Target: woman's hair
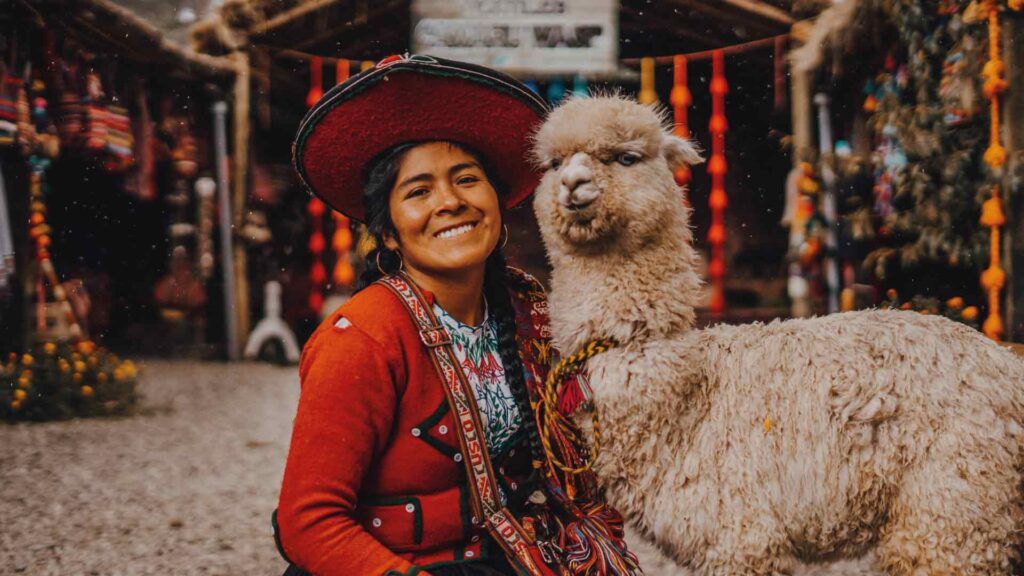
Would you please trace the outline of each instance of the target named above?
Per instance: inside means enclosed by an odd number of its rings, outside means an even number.
[[[497,246],[485,262],[484,296],[487,300],[489,312],[497,323],[498,349],[507,382],[513,394],[522,418],[522,425],[528,435],[534,459],[543,459],[543,453],[526,386],[525,370],[520,357],[516,334],[515,312],[507,284],[506,261],[501,249]],[[376,247],[367,254],[357,287],[357,291],[369,286],[384,275],[397,272],[401,265],[401,257],[395,252],[385,247],[383,240],[385,235],[395,233],[390,214],[389,200],[402,160],[418,143],[408,143],[396,146],[383,154],[369,167],[364,184],[363,197],[367,232],[373,236]],[[486,176],[500,198],[505,192],[504,186],[483,156],[465,145],[450,143],[472,156],[483,168]]]

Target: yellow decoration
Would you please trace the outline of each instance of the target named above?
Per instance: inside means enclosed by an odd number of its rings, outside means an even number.
[[[83,378],[82,374],[77,372],[72,375],[72,381],[77,384],[81,382]]]
[[[997,0],[984,0],[983,4],[988,21],[989,37],[989,60],[984,66],[981,74],[985,80],[983,88],[985,94],[990,100],[990,144],[982,159],[993,169],[1000,169],[1006,162],[1006,149],[1001,145],[1000,138],[1001,131],[1000,122],[1000,108],[999,95],[1008,88],[1008,84],[1003,78],[1005,67],[1000,54],[1000,48],[1001,30],[998,16],[999,10]]]
[[[17,400],[16,400],[10,403],[11,408],[16,411],[20,409],[22,402]]]
[[[21,360],[22,364],[26,366],[30,366],[34,362],[34,358],[29,354],[24,354]]]
[[[851,288],[847,287],[842,290],[840,294],[840,308],[843,312],[855,310],[855,291]]]
[[[52,355],[55,353],[56,349],[56,344],[55,344],[51,342],[48,342],[44,344],[44,350],[47,355]]]
[[[964,302],[963,298],[959,297],[952,297],[947,302],[947,307],[953,310],[959,310],[963,308]]]
[[[76,373],[80,373],[85,371],[86,369],[86,364],[80,360],[76,360],[74,363],[74,370]]]
[[[30,379],[26,377],[22,377],[18,379],[18,384],[19,388],[23,389],[28,387],[30,383]]]
[[[645,57],[641,59],[641,88],[637,100],[642,104],[649,105],[656,104],[658,100],[655,88],[655,59],[652,57]]]
[[[14,396],[15,400],[19,401],[23,400],[27,397],[27,393],[22,389],[15,389],[14,392]]]
[[[979,311],[977,307],[971,306],[966,308],[962,311],[961,316],[964,320],[969,321],[974,321],[978,316]]]
[[[1002,206],[999,186],[994,186],[992,193],[992,197],[984,202],[982,209],[981,224],[991,228],[990,245],[990,260],[989,267],[982,273],[981,284],[988,297],[988,315],[982,327],[983,332],[990,338],[994,340],[999,340],[1004,332],[1004,328],[1000,312],[1000,295],[1006,281],[1006,273],[1000,268],[1000,229],[1005,223],[1005,216]]]
[[[87,385],[83,385],[82,387],[81,385],[81,394],[86,397],[89,397],[93,395],[94,391],[92,387]]]

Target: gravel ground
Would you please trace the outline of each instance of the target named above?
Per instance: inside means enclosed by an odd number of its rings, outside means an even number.
[[[284,568],[273,543],[268,517],[275,506],[298,395],[297,369],[260,365],[145,361],[140,387],[144,413],[130,418],[81,420],[46,424],[0,425],[0,499],[4,524],[0,531],[0,573],[63,576],[194,575],[280,575]]]
[[[0,575],[62,576],[222,575],[279,576],[285,568],[274,545],[268,517],[276,504],[299,390],[297,368],[250,364],[150,361],[142,363],[142,413],[129,418],[76,420],[67,422],[0,426]],[[668,561],[652,547],[629,538],[648,576],[687,576],[692,574]],[[868,574],[860,567],[848,566],[827,574]],[[827,572],[805,567],[799,574],[819,574]]]

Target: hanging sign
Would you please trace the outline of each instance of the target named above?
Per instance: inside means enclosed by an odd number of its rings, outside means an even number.
[[[412,0],[412,47],[414,52],[480,64],[514,74],[534,75],[577,74],[611,74],[617,70],[618,50],[618,0]]]

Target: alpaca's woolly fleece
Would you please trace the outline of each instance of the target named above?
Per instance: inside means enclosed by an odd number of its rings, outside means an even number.
[[[965,326],[942,318],[907,312],[874,310],[795,320],[694,330],[693,308],[700,282],[687,213],[671,173],[680,158],[651,152],[632,166],[615,166],[596,159],[593,173],[601,194],[584,210],[568,208],[555,200],[564,182],[553,158],[616,147],[623,134],[649,139],[644,151],[666,150],[671,139],[656,111],[619,97],[573,100],[553,112],[537,138],[538,156],[550,165],[533,202],[553,267],[550,306],[554,338],[567,354],[594,337],[615,337],[622,345],[591,360],[588,369],[596,408],[602,416],[604,445],[596,468],[612,504],[629,516],[639,531],[685,568],[708,575],[843,573],[837,566],[861,560],[885,575],[1008,575],[1018,556],[1024,522],[1021,480],[1024,407],[1024,360]],[[823,562],[832,566],[808,573],[805,568]]]

